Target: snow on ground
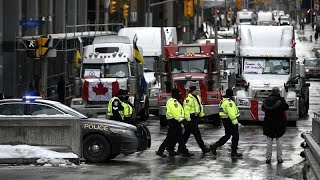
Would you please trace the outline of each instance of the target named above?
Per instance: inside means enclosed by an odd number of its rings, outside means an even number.
[[[0,159],[13,158],[26,158],[24,159],[31,158],[38,159],[37,162],[39,164],[46,164],[50,166],[68,165],[73,165],[67,160],[64,159],[67,158],[78,158],[77,154],[71,153],[67,153],[57,152],[43,148],[44,147],[25,145],[14,145],[16,146],[8,145],[0,145]]]

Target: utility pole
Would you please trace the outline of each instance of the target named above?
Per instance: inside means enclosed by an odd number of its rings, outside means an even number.
[[[216,73],[217,78],[217,82],[216,80],[215,85],[216,90],[220,90],[220,59],[218,53],[218,32],[217,15],[217,10],[215,6],[214,21],[215,27],[214,32],[215,30],[215,46],[214,53],[215,59],[216,65],[215,63],[217,74]],[[217,2],[217,0],[214,1]]]
[[[105,15],[104,20],[104,24],[106,24],[108,24],[109,20],[109,10],[110,0],[105,0],[105,12],[104,17]],[[106,25],[105,30],[106,31],[108,31],[108,26]]]

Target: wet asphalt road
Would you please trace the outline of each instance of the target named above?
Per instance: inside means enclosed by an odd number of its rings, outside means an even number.
[[[320,110],[320,81],[315,80],[311,80],[310,93],[310,105],[309,116],[303,118],[298,122],[296,127],[288,127],[283,142],[283,164],[277,164],[276,157],[276,150],[274,145],[272,164],[265,165],[266,137],[262,135],[262,127],[258,125],[250,125],[240,128],[240,134],[239,151],[245,155],[242,159],[231,159],[230,154],[230,141],[225,145],[218,149],[218,155],[214,156],[210,153],[204,156],[197,145],[192,134],[187,145],[189,150],[196,155],[191,158],[186,158],[179,156],[172,158],[161,158],[154,154],[155,152],[166,135],[166,128],[159,128],[159,120],[155,117],[145,122],[150,130],[152,135],[152,145],[150,149],[143,152],[133,154],[128,156],[120,155],[112,161],[102,164],[82,164],[78,166],[47,167],[30,165],[26,166],[12,166],[0,165],[0,179],[21,179],[26,180],[49,179],[55,180],[58,179],[95,179],[137,179],[141,180],[148,179],[239,179],[247,180],[252,179],[302,179],[302,168],[305,160],[299,154],[303,149],[299,146],[303,140],[300,135],[304,132],[311,130],[311,119],[313,116],[313,112]],[[212,143],[219,139],[224,133],[224,128],[211,127],[213,126],[201,123],[200,128],[204,140],[206,144]],[[305,57],[315,56],[310,50],[316,45],[306,41],[297,41],[297,54],[300,61]],[[313,33],[307,25],[305,35],[297,35],[308,37],[308,33]]]

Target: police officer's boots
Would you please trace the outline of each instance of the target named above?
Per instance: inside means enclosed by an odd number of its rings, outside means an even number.
[[[210,145],[211,150],[213,154],[213,155],[217,155],[217,152],[216,151],[218,146],[217,143],[213,143],[215,144]]]
[[[232,151],[231,153],[231,157],[234,158],[240,158],[244,155],[242,153],[238,153],[237,151]]]
[[[209,148],[205,146],[205,147],[202,148],[202,153],[205,154],[211,151],[211,148]]]

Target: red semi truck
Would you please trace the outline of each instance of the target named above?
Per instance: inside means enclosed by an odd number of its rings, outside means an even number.
[[[160,122],[161,127],[166,125],[166,102],[171,96],[171,92],[172,88],[177,88],[181,91],[182,100],[188,95],[190,86],[196,86],[200,91],[199,96],[200,94],[203,105],[205,116],[204,120],[213,124],[220,123],[219,116],[219,103],[221,99],[220,83],[219,78],[219,68],[220,62],[214,58],[214,51],[215,45],[208,42],[204,44],[171,44],[164,46],[166,58],[163,67],[162,73],[160,74],[161,88],[158,98]]]

